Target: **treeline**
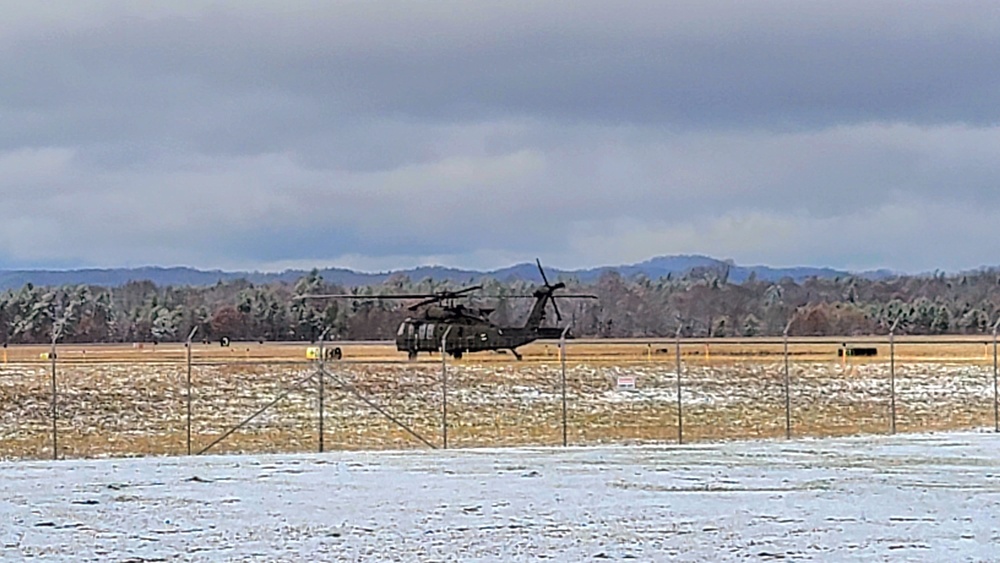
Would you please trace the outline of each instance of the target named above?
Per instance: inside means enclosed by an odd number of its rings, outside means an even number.
[[[839,335],[884,334],[897,322],[897,334],[980,334],[990,332],[1000,313],[1000,272],[989,270],[957,275],[907,276],[877,281],[854,277],[771,282],[751,278],[741,284],[729,283],[725,269],[698,269],[684,276],[653,279],[606,273],[593,285],[566,278],[567,293],[593,293],[598,300],[559,300],[563,321],[558,324],[549,308],[549,325],[573,323],[573,333],[580,337],[667,337],[680,329],[684,335],[717,337],[779,335],[788,327],[791,335]],[[392,338],[400,320],[409,315],[404,302],[365,299],[366,295],[393,293],[424,293],[457,288],[431,279],[416,281],[398,275],[379,285],[347,289],[327,283],[315,271],[294,283],[255,285],[244,281],[222,282],[210,287],[158,287],[150,282],[132,282],[120,287],[37,287],[30,284],[0,295],[0,329],[5,343],[49,343],[55,330],[61,342],[126,342],[183,341],[195,326],[198,341],[227,337],[234,340],[310,341],[327,328],[331,339],[367,340]],[[484,285],[478,305],[496,308],[491,319],[502,326],[522,324],[532,300],[515,297],[531,292],[533,285],[524,281],[469,280]],[[320,293],[353,293],[357,298],[319,300],[300,297]]]

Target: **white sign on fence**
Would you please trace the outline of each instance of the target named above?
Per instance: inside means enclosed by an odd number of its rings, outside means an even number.
[[[636,389],[636,378],[633,376],[618,376],[617,379],[617,387],[620,389]]]

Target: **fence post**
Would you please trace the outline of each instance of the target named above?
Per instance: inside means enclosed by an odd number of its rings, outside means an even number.
[[[186,340],[186,366],[187,370],[186,379],[186,437],[187,455],[191,456],[192,450],[192,341],[199,327],[195,326],[189,334]]]
[[[679,444],[683,444],[683,427],[682,404],[682,369],[681,356],[680,337],[682,325],[677,328],[675,336],[676,358],[677,413],[677,420],[678,432],[677,439]]]
[[[319,453],[324,453],[324,414],[325,390],[324,386],[325,374],[324,366],[325,358],[325,351],[324,346],[325,338],[330,329],[329,326],[320,333],[319,341],[318,360],[319,364],[318,399],[318,449]]]
[[[449,325],[442,336],[441,345],[442,375],[442,431],[443,449],[448,449],[448,444],[447,406],[447,355],[446,345],[448,335],[453,327],[453,325]]]
[[[567,326],[563,330],[560,337],[560,341],[559,345],[560,349],[561,369],[561,383],[562,405],[562,444],[564,448],[568,445],[567,430],[567,389],[566,366],[566,335],[571,326]]]
[[[1000,320],[999,318],[993,326],[992,337],[993,335],[993,384],[994,396],[993,403],[995,432],[1000,432],[1000,413],[998,407],[999,402],[998,401],[998,365],[997,344],[998,328],[1000,328]]]
[[[52,435],[53,460],[58,460],[57,415],[58,415],[57,406],[56,357],[56,343],[61,331],[57,326],[53,330],[51,346],[49,356],[51,363],[51,403]]]
[[[784,377],[785,411],[785,419],[786,439],[791,439],[790,398],[790,378],[789,365],[788,342],[788,336],[793,320],[789,320],[783,332]]]
[[[895,361],[894,334],[901,317],[897,317],[890,329],[889,333],[890,347],[890,417],[891,425],[890,429],[892,434],[896,434],[896,412],[895,389]]]

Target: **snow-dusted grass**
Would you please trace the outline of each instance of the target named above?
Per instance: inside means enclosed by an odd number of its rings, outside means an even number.
[[[184,453],[186,449],[185,365],[173,361],[156,364],[100,361],[58,367],[60,456],[68,458]],[[449,444],[460,447],[561,445],[562,441],[562,407],[561,370],[558,362],[459,362],[449,365]],[[567,373],[567,435],[571,444],[652,443],[677,440],[677,373],[671,361],[634,362],[619,365],[597,362],[569,362]],[[784,365],[771,357],[750,360],[685,363],[681,381],[685,442],[775,437],[785,435]],[[800,360],[790,365],[791,425],[794,436],[830,436],[890,432],[889,364],[883,360],[851,364]],[[896,428],[903,432],[984,427],[993,425],[992,365],[944,360],[902,363],[896,365]],[[196,452],[315,370],[310,365],[275,365],[260,363],[198,365],[193,369],[192,440]],[[440,365],[433,363],[342,363],[328,364],[330,370],[433,444],[442,443]],[[51,458],[49,372],[46,364],[8,364],[0,369],[0,456],[19,458]],[[313,379],[217,446],[212,452],[270,453],[318,450],[317,385]],[[325,441],[327,449],[398,449],[427,447],[331,380],[326,380]],[[615,380],[622,375],[635,378],[635,390],[617,389]]]
[[[474,561],[632,559],[643,561],[880,561],[991,561],[1000,549],[1000,436],[984,432],[733,442],[679,446],[478,449],[469,450],[186,457],[1,463],[0,471],[0,539],[5,559],[87,560],[282,561],[327,560],[356,561]]]

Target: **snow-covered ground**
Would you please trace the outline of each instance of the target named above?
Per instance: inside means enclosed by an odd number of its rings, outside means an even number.
[[[1000,437],[989,431],[784,441],[735,442],[686,446],[500,449],[121,459],[0,463],[0,537],[3,559],[99,560],[422,561],[637,559],[643,561],[816,560],[996,561],[1000,546]]]

